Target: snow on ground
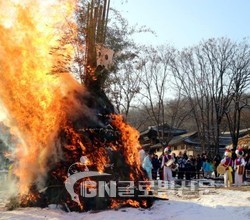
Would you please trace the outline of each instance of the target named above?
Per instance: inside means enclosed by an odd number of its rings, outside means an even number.
[[[11,211],[0,211],[0,219],[9,220],[66,220],[123,220],[165,220],[169,219],[174,220],[206,220],[210,219],[217,220],[233,220],[237,219],[244,220],[250,220],[250,187],[242,187],[241,191],[236,188],[231,189],[215,188],[208,188],[202,191],[199,195],[192,198],[189,196],[181,196],[175,191],[168,191],[169,200],[157,200],[152,207],[148,209],[136,208],[124,208],[117,210],[112,210],[96,212],[77,213],[75,212],[67,213],[63,211],[47,208],[43,209],[39,208],[24,208]]]

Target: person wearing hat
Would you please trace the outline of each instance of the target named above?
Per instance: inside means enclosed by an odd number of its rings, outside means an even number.
[[[230,187],[233,181],[233,175],[232,177],[233,167],[232,169],[233,164],[232,155],[231,151],[227,149],[224,154],[224,158],[221,160],[221,164],[220,165],[224,166],[226,171],[224,174],[224,186],[226,187]]]
[[[162,162],[161,166],[163,169],[163,180],[166,181],[171,181],[173,180],[172,173],[171,165],[172,165],[173,161],[174,163],[174,159],[170,153],[171,153],[171,149],[170,146],[167,146],[164,150],[164,154],[162,158]],[[171,163],[168,166],[168,162],[171,162],[172,162],[172,163]]]
[[[244,156],[244,152],[243,150],[239,148],[235,152],[237,156],[237,157],[234,162],[235,176],[235,186],[239,186],[238,187],[242,186],[243,180],[243,176],[246,163],[246,162],[243,157]]]

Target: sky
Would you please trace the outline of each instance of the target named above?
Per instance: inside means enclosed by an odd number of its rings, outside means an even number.
[[[148,45],[153,44],[151,45],[169,44],[179,49],[190,46],[197,45],[202,40],[206,40],[213,37],[227,37],[236,41],[241,41],[245,37],[250,37],[250,0],[111,0],[111,7],[113,7],[120,11],[122,15],[126,18],[131,26],[137,24],[141,26],[145,25],[157,33],[157,37],[148,33],[140,34],[135,36],[135,41]],[[1,108],[0,110],[0,120],[2,119]]]
[[[145,25],[157,33],[157,38],[151,34],[142,34],[135,36],[135,40],[144,44],[152,45],[169,44],[179,49],[199,44],[200,41],[209,39],[210,38],[227,37],[235,41],[240,41],[244,38],[250,36],[250,15],[249,11],[250,7],[250,0],[126,0],[111,0],[111,6],[117,9],[128,21],[130,25]]]

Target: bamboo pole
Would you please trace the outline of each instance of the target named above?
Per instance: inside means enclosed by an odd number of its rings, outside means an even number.
[[[85,84],[88,85],[92,84],[91,81],[94,81],[99,73],[95,73],[97,66],[97,59],[96,46],[97,44],[101,45],[105,45],[105,40],[107,28],[108,14],[109,10],[110,0],[91,0],[91,1],[88,5],[87,11],[86,28],[85,38],[86,42],[85,63]]]

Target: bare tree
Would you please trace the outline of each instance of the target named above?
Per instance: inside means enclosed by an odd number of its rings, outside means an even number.
[[[186,99],[182,97],[180,93],[177,93],[174,99],[167,101],[167,107],[165,111],[166,113],[166,118],[167,122],[169,122],[172,127],[180,128],[183,127],[187,120],[188,120],[191,118],[189,101]]]
[[[135,107],[137,106],[133,105],[133,102],[138,94],[139,94],[141,81],[140,80],[140,72],[135,70],[133,65],[129,63],[125,64],[123,68],[125,69],[119,71],[119,75],[118,73],[113,75],[112,79],[114,83],[111,87],[107,88],[107,90],[111,96],[113,102],[118,112],[124,115],[125,118],[127,119],[128,116],[131,108],[137,108]]]
[[[131,109],[132,108],[136,108],[137,106],[133,104],[136,97],[139,93],[140,89],[140,76],[141,72],[137,70],[140,69],[140,55],[142,50],[142,46],[136,43],[133,38],[133,35],[147,32],[148,33],[154,34],[152,31],[144,26],[136,26],[138,25],[131,26],[125,18],[115,9],[111,9],[111,16],[110,25],[107,31],[107,38],[106,40],[107,44],[114,52],[113,62],[114,64],[111,70],[109,77],[106,82],[105,86],[105,90],[110,99],[112,100],[115,105],[118,112],[124,115],[125,118],[127,118]]]
[[[175,79],[175,83],[177,90],[179,90],[182,96],[186,98],[189,102],[190,107],[190,111],[196,123],[198,134],[201,141],[201,145],[204,151],[205,150],[205,146],[208,141],[206,138],[206,133],[207,121],[205,115],[206,109],[208,103],[206,99],[206,93],[207,89],[205,88],[203,73],[200,75],[198,75],[199,66],[194,56],[194,48],[187,48],[182,51],[176,53],[175,58],[171,61],[172,71],[173,75]]]
[[[250,46],[247,42],[243,42],[237,45],[237,49],[234,55],[234,58],[230,66],[232,73],[232,77],[231,100],[230,104],[225,111],[231,135],[234,148],[238,147],[237,146],[239,136],[239,132],[242,120],[241,116],[242,112],[245,108],[249,108],[249,97],[246,93],[249,88],[250,84]]]
[[[176,81],[177,88],[181,90],[183,95],[189,99],[190,105],[197,128],[203,149],[204,150],[212,150],[218,154],[219,148],[219,138],[221,131],[220,127],[223,119],[228,111],[229,106],[232,106],[232,102],[236,99],[236,93],[239,94],[239,87],[242,92],[246,87],[248,80],[248,74],[245,67],[248,67],[247,52],[246,48],[238,45],[230,40],[225,38],[221,38],[219,39],[210,39],[199,44],[198,46],[186,49],[179,53],[173,61],[172,63],[173,71]],[[231,123],[236,124],[235,118]],[[234,106],[234,112],[235,110],[239,107]]]
[[[163,132],[167,130],[171,131],[174,126],[180,126],[184,119],[185,115],[181,115],[182,119],[180,119],[180,113],[178,116],[178,113],[181,108],[179,108],[183,103],[179,98],[173,102],[168,102],[168,98],[170,97],[168,93],[170,86],[170,72],[170,63],[175,50],[169,46],[160,46],[155,49],[152,47],[147,48],[145,52],[145,56],[142,62],[142,86],[141,93],[142,97],[141,102],[147,112],[148,118],[157,126],[158,130],[158,136],[162,143],[168,143],[172,139],[173,135],[171,132]]]
[[[219,152],[219,137],[221,132],[221,128],[220,128],[222,120],[225,115],[225,111],[229,104],[231,100],[232,75],[232,71],[230,70],[230,66],[234,58],[236,46],[231,40],[224,38],[219,39],[210,39],[202,43],[196,48],[195,52],[199,66],[199,72],[203,74],[204,80],[203,86],[206,90],[206,95],[207,109],[206,107],[207,112],[206,116],[207,120],[207,136],[210,140],[209,141],[210,148],[213,147],[214,152],[217,153]]]

